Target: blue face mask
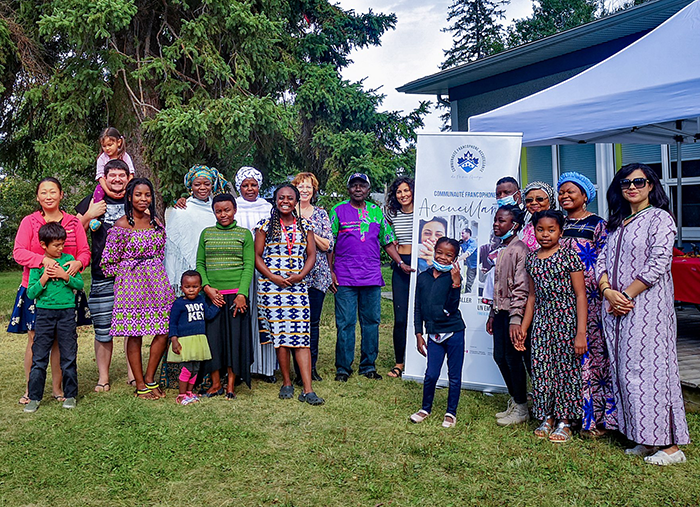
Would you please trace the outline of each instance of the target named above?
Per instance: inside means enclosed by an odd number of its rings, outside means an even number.
[[[514,235],[515,227],[515,226],[500,238],[502,242]]]
[[[433,262],[433,266],[437,271],[442,272],[450,272],[453,266],[451,264],[447,265],[443,265],[439,263],[434,259]]]
[[[513,195],[511,195],[498,199],[497,200],[498,207],[501,207],[507,205],[515,205],[517,204],[515,200]]]

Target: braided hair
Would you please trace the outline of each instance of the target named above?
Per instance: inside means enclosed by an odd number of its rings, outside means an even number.
[[[273,205],[270,218],[266,232],[265,244],[270,244],[273,240],[282,241],[281,220],[281,216],[277,207],[277,200],[278,192],[284,188],[290,188],[294,193],[298,203],[300,199],[300,193],[296,186],[295,186],[290,183],[284,183],[276,188],[273,195]],[[307,232],[304,227],[304,220],[299,217],[295,206],[292,211],[292,214],[297,222],[297,228],[301,233],[302,243],[306,244]]]
[[[159,229],[163,228],[159,224],[157,220],[155,202],[155,194],[153,185],[149,179],[145,178],[133,178],[127,185],[125,193],[125,197],[124,212],[128,222],[132,227],[134,226],[133,209],[132,198],[133,200],[133,194],[136,186],[140,185],[144,185],[148,186],[151,193],[152,199],[148,209],[150,214],[150,223],[154,228]]]

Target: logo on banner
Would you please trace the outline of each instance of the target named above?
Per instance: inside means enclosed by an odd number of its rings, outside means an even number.
[[[485,156],[482,150],[476,146],[472,145],[464,145],[455,150],[452,154],[450,161],[451,168],[453,173],[458,172],[458,169],[467,174],[474,173],[480,173],[484,171],[486,165],[485,162]]]

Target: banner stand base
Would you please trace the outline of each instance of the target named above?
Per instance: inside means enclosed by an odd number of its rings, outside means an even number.
[[[469,382],[462,382],[461,388],[465,390],[477,391],[492,394],[508,394],[507,388],[501,386]],[[404,373],[402,377],[404,380],[416,382],[422,384],[424,380],[423,376],[408,375]],[[437,386],[443,388],[448,387],[449,383],[447,380],[440,378],[437,383]]]

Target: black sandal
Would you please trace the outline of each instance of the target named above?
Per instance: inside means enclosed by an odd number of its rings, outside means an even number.
[[[393,367],[389,372],[387,375],[392,378],[401,378],[402,376],[403,371],[401,368],[397,367]]]

